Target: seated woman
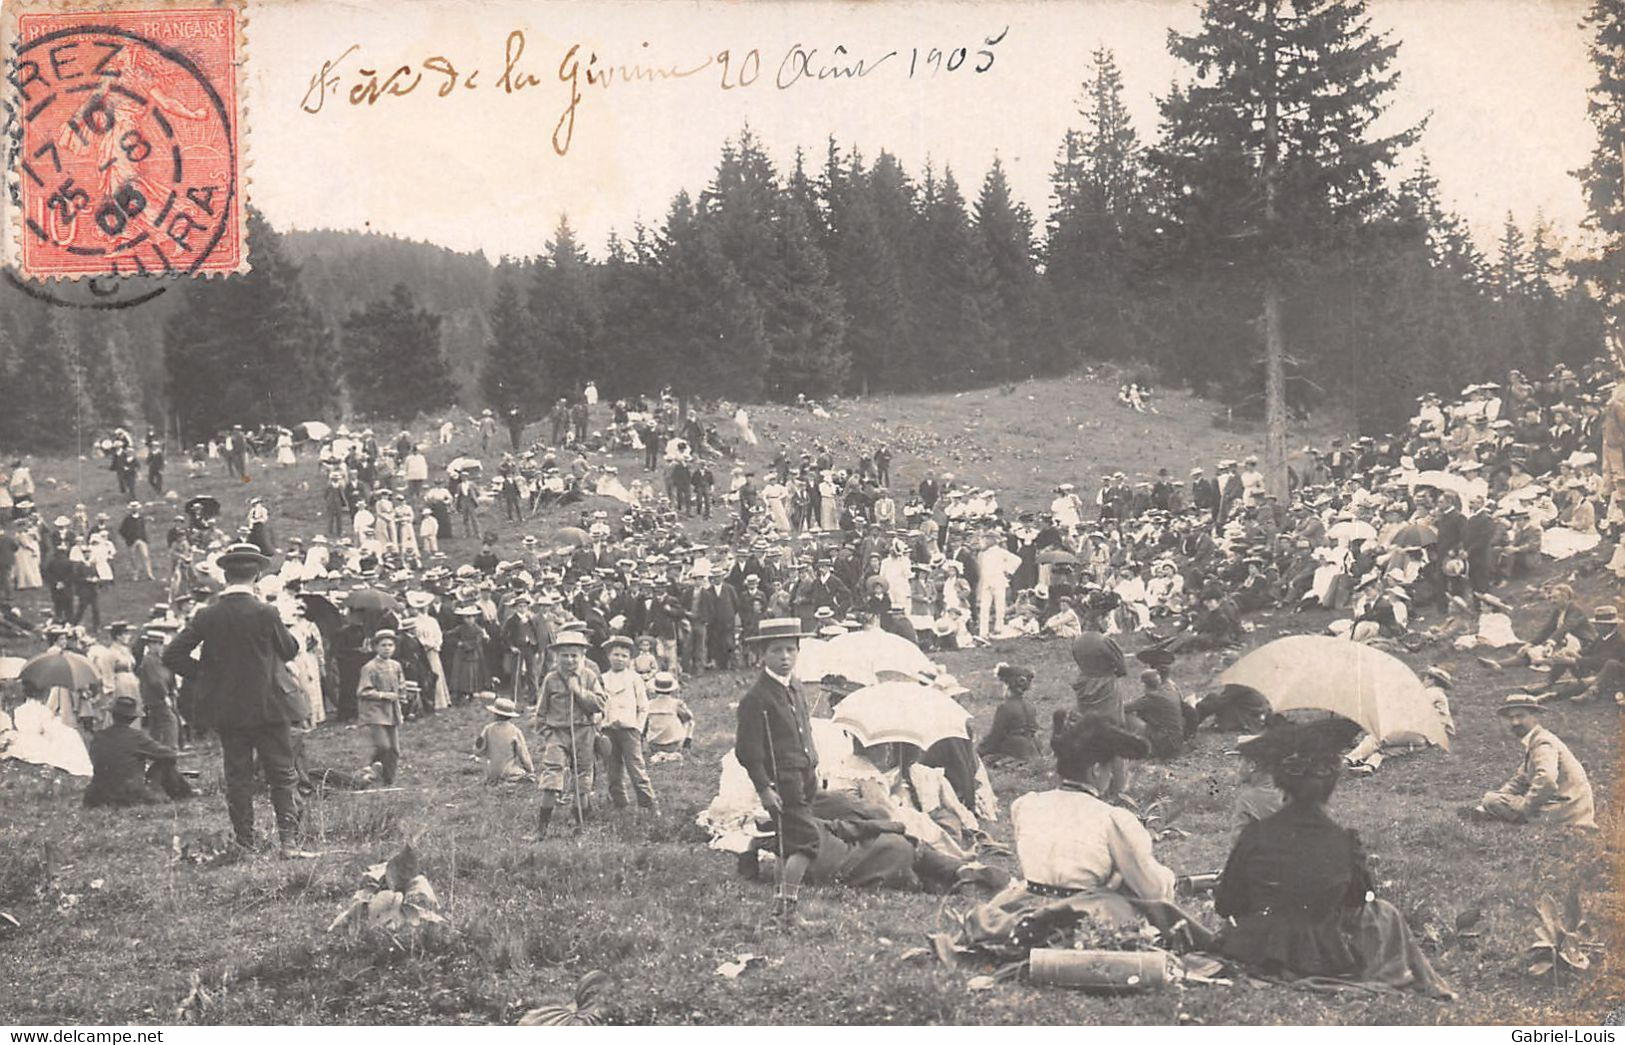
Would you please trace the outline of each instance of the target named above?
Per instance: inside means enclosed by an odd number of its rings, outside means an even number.
[[[1026,697],[1035,676],[1031,668],[1001,663],[996,667],[996,677],[1003,687],[1003,699],[995,710],[991,729],[978,746],[978,753],[987,764],[994,765],[1008,762],[1025,763],[1038,756],[1037,736],[1038,726],[1036,714]]]
[[[1330,819],[1325,809],[1342,769],[1342,758],[1359,727],[1345,719],[1333,718],[1304,723],[1280,723],[1240,746],[1247,759],[1267,768],[1286,801],[1278,812],[1243,828],[1223,871],[1214,896],[1216,912],[1230,921],[1220,932],[1216,950],[1273,976],[1329,978],[1417,989],[1439,998],[1452,996],[1414,941],[1398,909],[1372,895],[1373,882],[1357,837]]]
[[[1060,787],[1021,796],[1011,806],[1014,846],[1024,881],[1016,882],[968,914],[962,942],[967,945],[996,947],[1030,935],[1026,926],[1090,919],[1106,927],[1131,928],[1149,923],[1168,932],[1183,921],[1181,942],[1203,947],[1211,935],[1173,905],[1175,873],[1156,859],[1150,834],[1132,812],[1102,800],[1116,761],[1149,755],[1148,742],[1103,715],[1073,718],[1052,741]]]

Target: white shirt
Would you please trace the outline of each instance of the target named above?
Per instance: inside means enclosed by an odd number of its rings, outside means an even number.
[[[1131,811],[1108,804],[1089,792],[1059,789],[1022,795],[1010,807],[1017,858],[1026,881],[1077,889],[1112,888],[1145,899],[1173,900],[1174,873],[1155,859],[1149,833]]]
[[[641,676],[635,670],[629,669],[603,672],[601,680],[607,699],[604,711],[603,725],[607,727],[622,727],[641,730],[646,720],[648,707],[647,688]]]
[[[1020,565],[1020,558],[1001,545],[996,544],[984,549],[977,555],[979,584],[990,589],[1002,589],[1007,587],[1010,577]]]

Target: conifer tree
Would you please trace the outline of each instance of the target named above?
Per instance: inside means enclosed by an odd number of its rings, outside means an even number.
[[[1197,32],[1169,34],[1169,51],[1189,67],[1192,81],[1163,100],[1164,139],[1152,156],[1171,189],[1172,216],[1183,226],[1184,242],[1217,264],[1247,268],[1256,277],[1265,383],[1267,476],[1272,493],[1286,495],[1286,387],[1285,300],[1290,266],[1359,240],[1361,227],[1384,212],[1390,201],[1384,178],[1402,150],[1418,137],[1420,126],[1381,133],[1376,128],[1398,79],[1391,67],[1399,43],[1373,30],[1366,0],[1205,0]]]
[[[547,381],[562,394],[575,394],[588,382],[603,378],[603,360],[599,354],[602,326],[594,266],[565,215],[560,220],[534,272],[528,305],[539,346],[541,362]]]
[[[353,409],[363,415],[403,420],[443,408],[455,401],[457,390],[441,347],[441,315],[420,306],[404,283],[397,283],[387,296],[351,312],[342,325],[341,357]]]
[[[522,303],[517,286],[517,274],[511,265],[501,278],[488,315],[489,336],[479,378],[481,393],[487,406],[504,419],[515,410],[523,423],[539,419],[551,405],[537,337],[531,315]]]
[[[235,424],[250,426],[265,422],[291,424],[330,416],[339,402],[330,331],[301,285],[299,267],[287,258],[279,235],[250,207],[247,218],[254,259],[250,273],[221,280],[188,280],[178,293],[185,296],[164,326],[164,340],[167,399],[181,421],[186,442],[200,440]]]

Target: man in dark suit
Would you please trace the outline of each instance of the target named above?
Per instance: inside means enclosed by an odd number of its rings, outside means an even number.
[[[773,819],[777,849],[781,858],[779,883],[773,912],[775,921],[786,928],[807,924],[797,914],[799,885],[819,851],[821,833],[812,813],[812,801],[818,790],[817,752],[811,737],[808,703],[793,673],[802,634],[797,618],[772,618],[763,620],[750,640],[759,644],[764,671],[738,703],[735,755],[746,771],[764,808]]]
[[[532,702],[541,677],[540,667],[543,653],[547,649],[549,636],[546,624],[532,612],[532,598],[527,594],[522,593],[514,599],[515,609],[502,624],[502,635],[507,654],[506,660],[510,667],[509,676],[520,694]]]
[[[1495,580],[1495,562],[1494,549],[1501,539],[1502,527],[1486,507],[1482,498],[1474,498],[1473,511],[1466,519],[1463,531],[1463,543],[1468,559],[1468,574],[1473,590],[1480,593],[1489,591]]]
[[[299,654],[299,644],[283,624],[277,611],[254,593],[253,584],[270,562],[255,546],[241,543],[230,546],[217,560],[227,585],[216,599],[200,611],[163,650],[162,661],[173,673],[196,680],[221,740],[228,810],[237,843],[246,848],[254,846],[253,811],[256,757],[269,788],[284,858],[302,857],[296,843],[298,813],[294,795],[295,775],[291,723],[303,716],[278,683],[279,668]],[[202,646],[201,657],[194,658],[193,651]]]
[[[736,589],[719,573],[713,572],[708,583],[699,591],[696,601],[697,618],[704,625],[706,640],[706,654],[713,667],[720,669],[729,668],[735,647],[739,608],[739,599]]]

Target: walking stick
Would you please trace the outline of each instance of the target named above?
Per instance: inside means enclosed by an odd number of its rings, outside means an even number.
[[[779,876],[782,884],[786,857],[784,837],[783,810],[784,797],[782,792],[779,796],[781,805],[780,810],[774,814],[776,846],[779,863]],[[776,757],[771,736],[771,728],[767,710],[764,706],[762,713],[770,772],[775,790],[779,785],[776,763]]]
[[[579,777],[580,773],[576,727],[574,714],[576,705],[574,691],[567,688],[567,696],[569,700],[569,718],[571,745],[570,759],[571,777],[578,829],[584,825],[584,814],[582,803]],[[579,674],[576,681],[579,686]]]

